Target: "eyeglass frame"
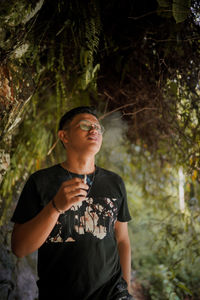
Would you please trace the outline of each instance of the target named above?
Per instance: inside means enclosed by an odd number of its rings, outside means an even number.
[[[105,130],[102,124],[98,123],[93,123],[89,120],[81,120],[80,122],[79,120],[79,125],[81,129],[85,131],[89,131],[93,129],[97,130],[98,133],[102,135],[104,135],[102,134],[106,131]],[[88,130],[83,128],[82,126],[81,128],[81,123],[85,123],[83,122],[91,124],[89,125],[88,126]]]
[[[93,129],[97,130],[98,134],[103,135],[103,134],[105,131],[105,129],[102,124],[98,123],[93,123],[89,120],[80,120],[78,124],[80,128],[84,131],[87,131],[88,132]],[[84,123],[82,122],[89,123],[90,123],[90,127],[89,125],[88,130],[81,127],[81,123]],[[66,127],[62,130],[66,130],[69,128],[67,127]]]

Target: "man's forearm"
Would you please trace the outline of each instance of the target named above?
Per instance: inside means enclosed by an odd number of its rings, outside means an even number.
[[[131,270],[131,251],[130,242],[128,241],[124,242],[122,242],[118,243],[118,249],[120,260],[120,262],[122,270],[123,277],[126,281],[128,285],[128,289],[130,293],[130,288]]]
[[[45,241],[55,225],[59,216],[59,214],[52,205],[50,201],[38,215],[29,221],[23,224],[15,224],[11,240],[12,250],[15,255],[19,257],[23,257],[33,252],[39,248]]]
[[[29,221],[23,224],[15,224],[11,240],[13,253],[18,257],[22,257],[38,249],[45,241],[55,225],[58,219],[60,212],[68,210],[75,203],[81,203],[85,198],[87,194],[88,185],[84,183],[81,178],[76,177],[69,180],[63,182],[54,198],[54,207],[51,201],[46,205],[38,215]]]

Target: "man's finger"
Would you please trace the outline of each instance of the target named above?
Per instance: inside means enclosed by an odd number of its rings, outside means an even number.
[[[69,187],[80,188],[87,189],[90,187],[81,180],[83,179],[77,178],[79,180],[74,180],[75,178],[72,179],[72,180],[68,180],[62,183],[62,186],[65,188]]]
[[[78,196],[86,197],[87,195],[87,191],[86,191],[82,189],[77,189],[68,193],[68,197],[72,198],[71,199],[75,197],[80,197]]]

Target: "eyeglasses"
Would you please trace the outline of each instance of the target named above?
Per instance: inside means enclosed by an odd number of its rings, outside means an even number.
[[[81,120],[79,123],[80,128],[85,131],[89,131],[93,129],[97,130],[98,134],[102,134],[101,135],[103,134],[105,130],[103,126],[102,125],[97,123],[93,123],[88,120]]]

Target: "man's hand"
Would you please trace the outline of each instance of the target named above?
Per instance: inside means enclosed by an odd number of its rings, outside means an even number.
[[[83,179],[76,177],[74,178],[63,182],[54,198],[54,202],[56,206],[59,210],[64,211],[69,210],[73,205],[81,202],[85,200],[89,186],[83,182]]]
[[[15,224],[14,229],[12,235],[12,249],[14,254],[19,257],[22,257],[38,249],[45,241],[55,225],[58,219],[59,214],[52,205],[51,200],[34,218],[22,224]],[[83,183],[83,180],[79,178],[73,178],[73,179],[63,182],[54,198],[54,201],[57,208],[64,211],[69,209],[73,205],[76,203],[82,202],[87,196],[88,185]]]
[[[120,262],[122,270],[123,277],[126,281],[128,286],[128,290],[130,294],[131,292],[130,280],[131,270],[131,250],[129,237],[128,233],[128,229],[127,222],[124,222],[116,221],[115,226],[115,234],[117,242],[119,255],[120,259]]]

